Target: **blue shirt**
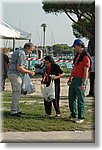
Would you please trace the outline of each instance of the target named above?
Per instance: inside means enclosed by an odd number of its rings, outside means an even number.
[[[13,54],[11,60],[8,72],[8,74],[15,74],[20,75],[21,74],[17,69],[17,65],[21,66],[25,68],[26,64],[26,62],[25,57],[26,59],[25,49],[17,49]]]

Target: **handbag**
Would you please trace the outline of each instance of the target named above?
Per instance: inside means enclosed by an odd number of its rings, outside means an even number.
[[[22,94],[27,95],[25,94],[30,94],[35,92],[35,87],[31,80],[29,76],[29,74],[25,74],[23,77],[22,91]]]

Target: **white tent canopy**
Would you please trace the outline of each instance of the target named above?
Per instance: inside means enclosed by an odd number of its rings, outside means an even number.
[[[20,40],[30,40],[31,38],[31,34],[20,29],[16,27],[5,22],[0,20],[0,37],[4,39],[13,39],[14,38]]]
[[[0,21],[0,38],[3,39],[13,39],[13,50],[15,50],[15,40],[29,40],[30,43],[31,39],[31,34],[20,29],[16,27],[5,22],[1,20]]]
[[[17,31],[10,26],[6,23],[2,21],[0,21],[0,37],[3,38],[19,38],[20,36],[20,32]]]
[[[27,32],[16,27],[12,25],[10,25],[12,28],[18,32],[20,32],[20,35],[18,39],[24,40],[27,39],[29,39],[27,40],[31,39],[31,34]]]

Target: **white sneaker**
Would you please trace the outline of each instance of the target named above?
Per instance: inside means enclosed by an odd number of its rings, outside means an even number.
[[[61,114],[56,114],[55,117],[61,117]]]
[[[84,121],[84,119],[77,119],[75,122],[79,124],[83,123]]]

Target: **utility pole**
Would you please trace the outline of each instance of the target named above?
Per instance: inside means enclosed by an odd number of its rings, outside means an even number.
[[[45,53],[45,37],[46,39],[45,34],[46,28],[48,25],[44,23],[40,26],[43,28],[43,34],[44,32],[43,39],[43,57]]]

